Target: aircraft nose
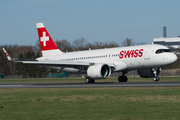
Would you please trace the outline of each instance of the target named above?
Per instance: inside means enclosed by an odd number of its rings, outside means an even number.
[[[169,59],[170,62],[172,63],[176,62],[178,58],[176,54],[172,54]]]

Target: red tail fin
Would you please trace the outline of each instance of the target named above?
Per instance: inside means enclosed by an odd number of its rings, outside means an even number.
[[[49,34],[45,27],[43,23],[38,23],[36,24],[39,37],[39,40],[43,56],[52,55],[53,53],[53,55],[58,53],[62,53],[58,48]]]

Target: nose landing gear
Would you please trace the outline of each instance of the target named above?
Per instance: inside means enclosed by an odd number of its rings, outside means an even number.
[[[160,80],[161,79],[157,76],[160,74],[161,70],[161,68],[153,68],[152,70],[154,74],[154,76],[153,80],[156,82]]]
[[[158,77],[154,77],[153,81],[154,80],[156,82],[160,80],[160,78]]]

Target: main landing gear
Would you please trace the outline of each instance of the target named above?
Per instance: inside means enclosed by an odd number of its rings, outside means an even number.
[[[119,82],[127,82],[128,78],[127,80],[127,76],[119,76],[118,79]]]
[[[94,83],[96,81],[93,79],[91,79],[88,77],[85,78],[85,83]]]
[[[122,72],[122,76],[119,76],[118,79],[119,82],[127,82],[128,79],[127,76],[123,76],[128,72]]]

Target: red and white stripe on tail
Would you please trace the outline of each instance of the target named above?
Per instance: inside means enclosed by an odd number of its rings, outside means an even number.
[[[43,23],[38,23],[36,24],[39,37],[40,46],[41,46],[42,55],[45,56],[57,55],[62,53],[62,51],[60,51],[49,34],[45,27]]]
[[[5,49],[3,48],[2,48],[6,56],[9,61],[12,61],[12,59]]]

